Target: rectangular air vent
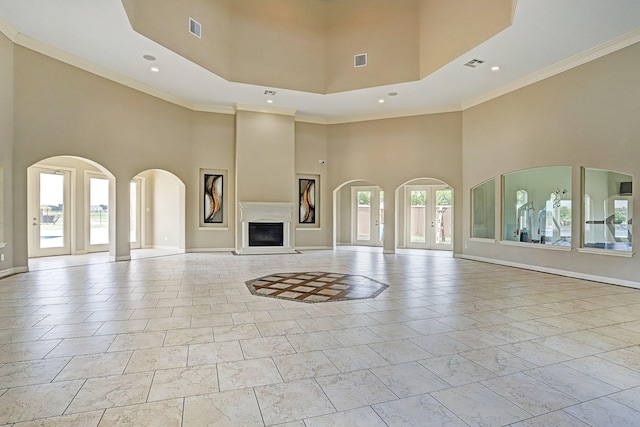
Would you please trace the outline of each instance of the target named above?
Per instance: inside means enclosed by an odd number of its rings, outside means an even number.
[[[485,62],[484,60],[477,59],[473,59],[464,64],[464,65],[468,67],[475,68]]]
[[[199,38],[201,38],[201,24],[196,21],[192,18],[189,18],[189,32]]]
[[[367,53],[362,53],[364,54],[360,54],[354,55],[354,67],[363,67],[367,65]]]

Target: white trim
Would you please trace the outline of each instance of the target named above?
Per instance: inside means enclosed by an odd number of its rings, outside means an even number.
[[[617,38],[578,54],[526,76],[509,84],[475,98],[462,102],[462,110],[468,109],[488,101],[559,74],[617,51],[636,43],[640,41],[640,30],[636,30]]]
[[[294,109],[290,109],[277,107],[254,105],[245,104],[237,103],[233,105],[235,111],[242,111],[253,112],[274,114],[290,116],[295,116],[296,110]]]
[[[25,273],[29,271],[29,267],[14,267],[5,270],[1,270],[0,273],[0,278],[1,278],[21,273]]]
[[[111,262],[118,262],[127,261],[131,261],[131,256],[109,256],[110,263]]]
[[[0,242],[0,248],[5,248],[7,244],[6,242]]]
[[[298,122],[329,125],[442,113],[463,111],[478,105],[574,68],[629,46],[640,41],[640,29],[631,32],[531,74],[502,87],[471,99],[462,101],[460,105],[455,104],[446,106],[427,107],[400,111],[339,117],[311,116],[301,116],[294,118]],[[233,107],[192,103],[154,88],[63,51],[19,32],[5,20],[0,17],[0,31],[14,43],[94,74],[147,94],[194,111],[208,112],[224,114],[233,114],[240,109],[244,111],[265,112],[295,116],[295,109],[287,109],[275,107],[253,106],[244,106],[238,103]]]
[[[229,229],[229,227],[203,227],[202,226],[198,227],[199,232],[200,231],[228,231]]]
[[[188,248],[187,250],[186,248],[186,253],[208,253],[223,252],[227,252],[231,253],[235,251],[235,248]]]
[[[514,241],[502,240],[498,242],[502,245],[515,246],[525,248],[532,248],[537,249],[552,250],[570,252],[573,248],[570,246],[563,246],[542,244],[538,243],[538,244],[533,243]]]
[[[580,253],[595,254],[613,256],[624,257],[629,258],[633,257],[634,253],[629,251],[609,250],[605,249],[591,248],[579,248],[576,250]]]
[[[294,230],[297,232],[298,231],[322,231],[322,228],[318,227],[298,227]]]
[[[454,258],[458,258],[506,266],[552,274],[579,279],[597,282],[640,289],[640,282],[626,280],[588,274],[539,266],[524,264],[519,263],[463,254],[453,254]]]
[[[319,250],[330,250],[334,249],[330,246],[301,246],[294,249],[302,251]]]
[[[394,254],[396,253],[395,249],[383,249],[383,254]]]
[[[496,239],[482,238],[473,238],[473,237],[468,239],[469,242],[480,243],[489,243],[494,244],[496,243]]]

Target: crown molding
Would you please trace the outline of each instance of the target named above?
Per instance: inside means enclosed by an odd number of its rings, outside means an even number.
[[[465,110],[476,106],[501,96],[554,76],[617,51],[632,45],[640,41],[640,30],[636,30],[622,36],[578,54],[538,71],[495,90],[489,92],[478,97],[462,102],[462,109]]]
[[[304,115],[296,116],[296,110],[278,107],[235,104],[233,107],[192,103],[181,98],[164,92],[56,48],[17,31],[10,23],[0,17],[0,32],[16,44],[67,64],[144,93],[193,111],[233,115],[238,111],[246,111],[294,116],[296,122],[325,125],[341,124],[406,117],[463,111],[574,68],[634,44],[640,42],[640,30],[634,31],[581,53],[480,96],[464,101],[459,105],[451,105],[369,114],[335,117]]]
[[[234,105],[234,111],[241,111],[252,112],[273,114],[291,116],[295,116],[297,110],[293,109],[276,107],[245,104],[238,103]]]
[[[0,18],[0,32],[3,34],[13,42],[15,43],[15,40],[19,32],[12,27],[6,20],[1,17]]]

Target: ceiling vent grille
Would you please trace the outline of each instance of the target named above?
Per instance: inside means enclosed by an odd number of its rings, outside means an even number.
[[[473,59],[464,64],[464,65],[468,67],[475,68],[485,62],[484,60],[477,59]]]
[[[201,24],[196,21],[192,18],[189,18],[189,32],[195,36],[199,38],[201,38]]]
[[[364,54],[360,54],[354,55],[354,66],[355,68],[367,66],[367,53],[362,53]]]

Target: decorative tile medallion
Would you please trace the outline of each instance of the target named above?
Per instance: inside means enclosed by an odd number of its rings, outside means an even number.
[[[349,300],[369,298],[374,298],[389,286],[364,276],[345,274],[321,272],[304,272],[302,273],[277,273],[245,282],[252,294],[260,296],[312,303]]]

